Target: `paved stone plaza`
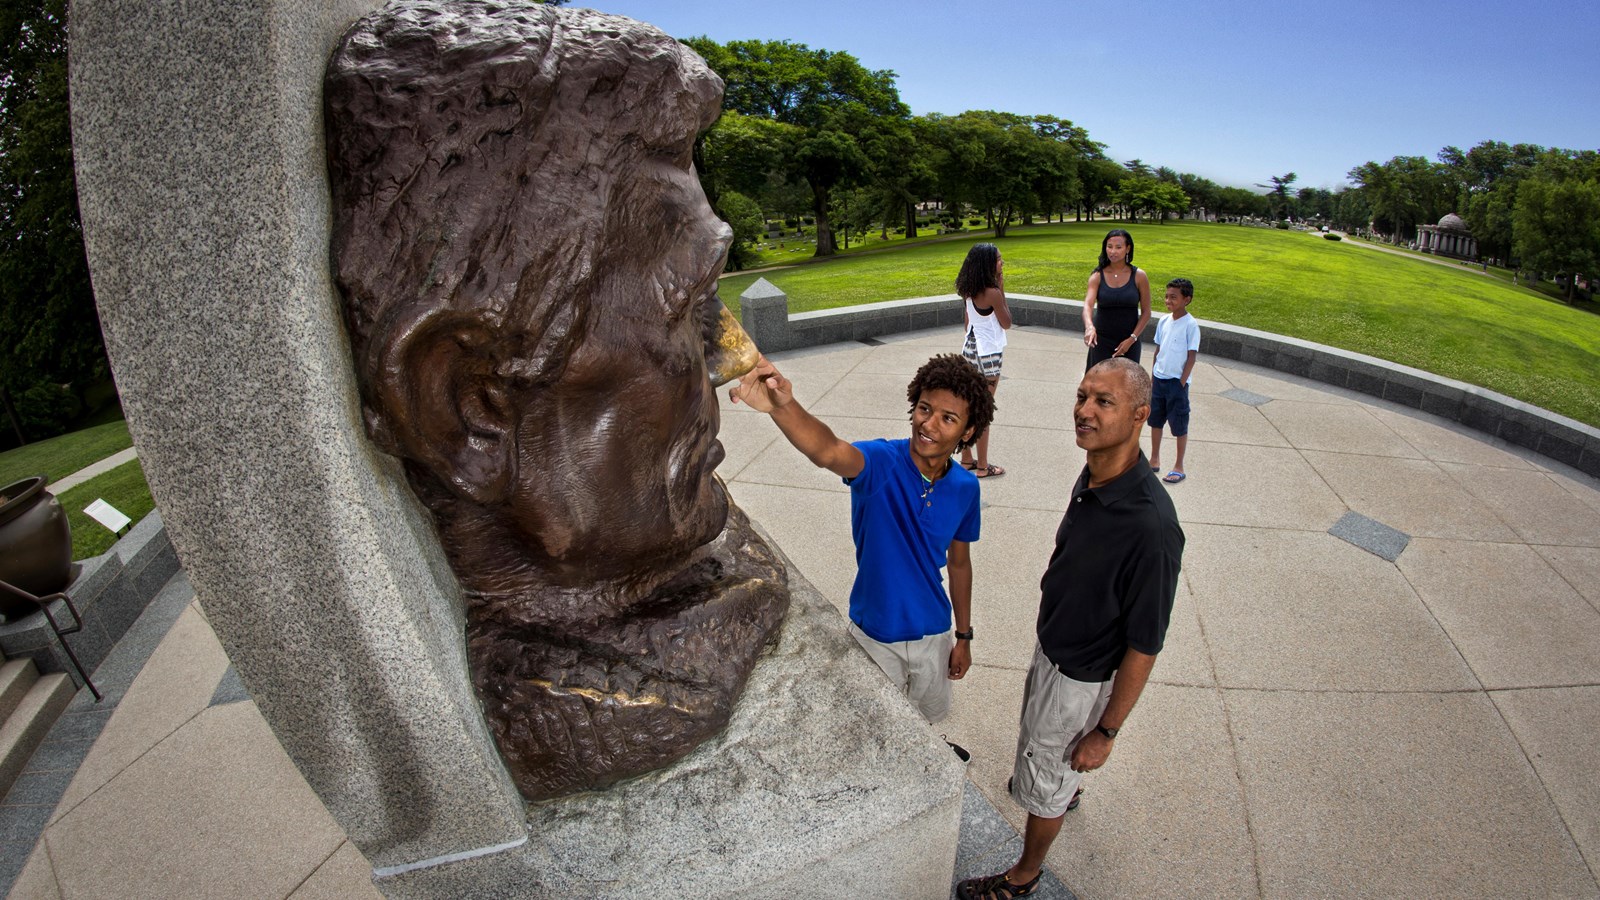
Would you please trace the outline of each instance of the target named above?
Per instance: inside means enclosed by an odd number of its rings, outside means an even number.
[[[1600,741],[1600,487],[1589,479],[1456,426],[1354,394],[1204,356],[1195,370],[1187,482],[1170,487],[1188,536],[1183,579],[1165,652],[1105,771],[1089,777],[1082,807],[1071,814],[1048,862],[1079,897],[1600,896]],[[373,897],[368,868],[294,769],[237,683],[199,605],[176,589],[160,597],[106,664],[109,709],[77,700],[51,741],[93,743],[55,804],[44,768],[22,783],[49,822],[11,897]],[[1011,331],[990,458],[1009,474],[984,484],[984,539],[975,546],[974,671],[957,687],[956,714],[941,730],[974,753],[958,878],[999,870],[1017,853],[1021,816],[1004,794],[1043,564],[1082,455],[1072,442],[1070,401],[1085,358],[1079,335],[1024,327]],[[826,598],[844,609],[853,573],[847,489],[790,448],[767,417],[724,403],[722,472],[737,499]],[[804,403],[848,439],[906,434],[904,384],[929,354],[960,349],[955,328],[774,355]],[[6,853],[23,853],[30,835],[7,833]]]

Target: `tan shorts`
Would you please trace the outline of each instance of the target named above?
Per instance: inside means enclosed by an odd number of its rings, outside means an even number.
[[[950,654],[954,644],[954,630],[913,641],[885,643],[873,639],[852,622],[848,630],[869,656],[930,723],[938,723],[948,716],[952,701],[952,690],[949,675]]]
[[[1080,740],[1095,729],[1110,698],[1114,679],[1096,683],[1076,681],[1061,674],[1037,644],[1027,676],[1018,742],[1011,785],[1011,797],[1026,811],[1042,818],[1053,818],[1063,815],[1083,775],[1072,770],[1070,762],[1073,750]]]

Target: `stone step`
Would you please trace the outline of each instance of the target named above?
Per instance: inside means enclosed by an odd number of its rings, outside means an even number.
[[[31,659],[6,660],[0,667],[0,722],[4,722],[22,701],[27,692],[38,679],[37,668]]]
[[[0,797],[9,792],[34,752],[73,697],[76,687],[66,673],[53,673],[41,677],[29,688],[17,707],[0,727]]]

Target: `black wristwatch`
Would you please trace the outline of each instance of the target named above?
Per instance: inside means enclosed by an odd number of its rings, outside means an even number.
[[[970,626],[966,631],[955,631],[954,634],[955,639],[960,640],[970,641],[973,639],[974,631]]]
[[[1121,728],[1108,728],[1102,725],[1096,725],[1096,730],[1108,738],[1114,740],[1117,736]]]

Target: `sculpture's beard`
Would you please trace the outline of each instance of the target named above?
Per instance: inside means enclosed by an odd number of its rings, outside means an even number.
[[[598,622],[580,632],[555,634],[541,628],[509,627],[501,620],[481,615],[483,606],[469,606],[467,638],[473,677],[489,725],[514,782],[528,800],[542,800],[577,791],[603,787],[678,760],[723,727],[761,651],[775,635],[789,603],[784,567],[754,532],[744,514],[733,506],[717,539],[693,553],[687,565],[627,615]]]

